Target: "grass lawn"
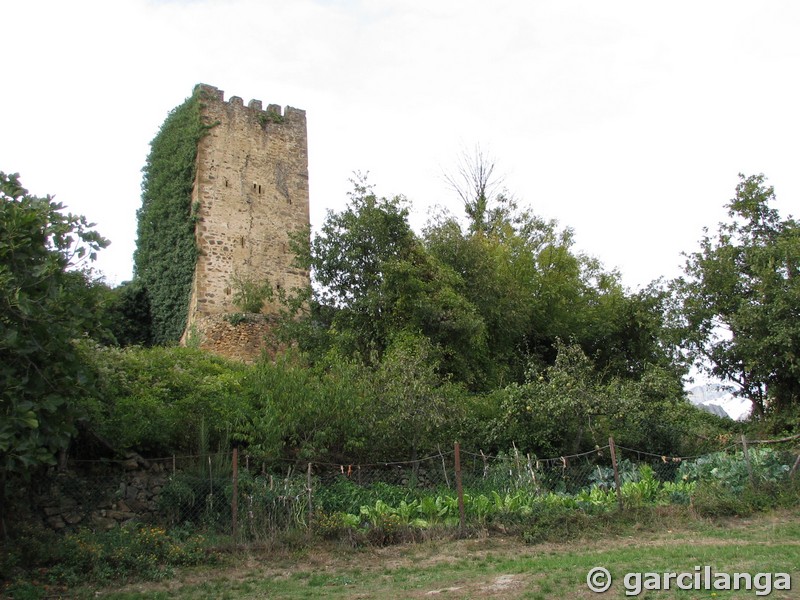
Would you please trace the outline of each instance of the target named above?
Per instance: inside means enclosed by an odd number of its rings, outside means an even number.
[[[666,514],[661,527],[657,518],[644,525],[633,521],[621,527],[564,542],[527,545],[517,536],[488,534],[472,539],[440,540],[378,548],[347,548],[343,544],[329,543],[302,550],[262,552],[250,550],[230,553],[223,567],[184,569],[169,581],[133,584],[117,589],[76,589],[78,597],[96,597],[112,599],[159,598],[213,599],[310,598],[513,598],[544,599],[627,598],[623,577],[628,572],[695,572],[695,566],[710,566],[713,572],[790,573],[794,590],[773,590],[770,599],[800,598],[800,510],[774,512],[745,519],[704,520],[681,518]],[[670,591],[642,591],[638,599],[756,598],[756,587],[749,591],[678,591],[673,581]],[[616,583],[604,595],[591,592],[585,583],[588,571],[595,566],[607,567]]]

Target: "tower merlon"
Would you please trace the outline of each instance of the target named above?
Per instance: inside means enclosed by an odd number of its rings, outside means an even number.
[[[265,111],[262,100],[252,99],[245,105],[242,98],[238,96],[231,96],[226,102],[223,90],[211,85],[200,83],[195,86],[194,92],[200,94],[205,101],[219,102],[231,106],[239,108],[239,107],[257,114],[269,113],[274,117],[279,117],[291,122],[301,122],[305,121],[306,114],[305,110],[289,106],[282,107],[278,104],[268,104]]]

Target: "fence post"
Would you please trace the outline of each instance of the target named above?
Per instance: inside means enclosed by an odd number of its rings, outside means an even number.
[[[8,536],[5,517],[6,507],[6,485],[7,473],[5,469],[0,472],[0,541],[5,544]]]
[[[755,481],[751,463],[748,450],[746,437],[745,434],[742,434],[742,440],[743,452],[748,473],[750,483],[752,487],[755,487]]]
[[[231,504],[232,518],[232,536],[236,541],[238,520],[238,447],[234,446],[232,453],[232,483],[233,487]]]
[[[208,455],[207,460],[208,460],[209,474],[209,479],[210,493],[209,495],[210,507],[213,513],[214,495],[213,476],[211,455]]]
[[[614,444],[613,436],[609,438],[609,445],[614,475],[617,497],[620,510],[624,509],[620,480],[616,457],[615,442]]]
[[[800,454],[799,454],[791,470],[790,475],[790,476],[793,480],[800,464]]]
[[[465,513],[462,480],[460,457],[460,446],[459,442],[455,442],[454,447],[455,475],[459,510],[460,528],[463,530],[465,526]]]
[[[445,460],[440,447],[437,443],[437,449],[438,449],[441,460],[443,472],[446,484],[449,490],[450,489],[451,489],[446,467]]]
[[[311,530],[313,517],[313,508],[312,485],[312,464],[310,461],[307,466],[307,482],[308,504],[308,524],[309,530]]]

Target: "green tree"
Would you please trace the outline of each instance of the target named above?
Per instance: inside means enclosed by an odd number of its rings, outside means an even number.
[[[375,441],[378,445],[391,448],[387,441],[392,441],[399,456],[407,456],[412,460],[416,460],[421,450],[431,450],[436,447],[437,435],[445,423],[453,417],[449,406],[447,390],[438,372],[437,351],[425,336],[407,332],[399,332],[394,337],[375,375],[375,397],[370,420],[373,424],[373,431],[381,437]]]
[[[485,358],[485,327],[473,307],[457,290],[462,283],[458,274],[431,255],[411,229],[408,220],[408,210],[404,197],[379,198],[362,177],[356,180],[347,209],[338,213],[329,212],[320,232],[303,247],[299,242],[295,247],[304,267],[311,269],[315,284],[310,302],[311,322],[301,323],[309,335],[298,335],[301,344],[313,341],[320,345],[315,351],[322,356],[333,346],[346,357],[355,357],[369,365],[378,365],[392,337],[402,330],[418,331],[429,338],[440,353],[443,370],[469,379],[474,374],[476,362]],[[471,357],[464,358],[467,347],[472,350]]]
[[[103,326],[104,334],[96,337],[97,341],[106,345],[128,346],[135,345],[149,346],[152,342],[151,325],[151,316],[147,291],[143,286],[140,280],[126,281],[116,287],[110,287],[102,282],[96,282],[95,287],[100,300],[97,318],[98,324]]]
[[[610,434],[622,445],[650,451],[680,453],[684,450],[697,448],[692,433],[701,413],[685,399],[680,380],[671,369],[649,364],[636,380],[602,373],[577,344],[568,345],[556,341],[557,356],[554,364],[541,370],[534,364],[528,372],[524,383],[513,383],[494,392],[489,399],[499,407],[492,418],[491,439],[500,448],[508,448],[513,442],[522,449],[547,456],[554,456],[592,450],[595,446],[604,446]]]
[[[85,267],[108,242],[92,229],[84,217],[64,213],[62,205],[49,196],[43,198],[32,196],[20,185],[19,176],[0,173],[0,416],[0,473],[26,473],[36,466],[53,463],[57,452],[66,448],[74,431],[74,401],[89,375],[74,346],[74,341],[95,329],[96,299],[90,273]]]
[[[93,385],[82,393],[77,403],[85,420],[83,424],[95,434],[108,441],[117,450],[134,450],[147,454],[161,456],[175,452],[192,453],[209,449],[197,447],[206,441],[211,449],[227,442],[232,424],[237,416],[246,411],[247,398],[241,383],[252,368],[196,349],[183,347],[131,347],[121,348],[94,344],[90,340],[77,345],[83,361],[93,372]]]
[[[719,224],[715,236],[705,235],[700,242],[700,250],[688,255],[683,277],[674,284],[680,301],[686,348],[690,356],[712,375],[736,384],[742,395],[753,401],[755,416],[762,416],[769,412],[781,413],[800,404],[800,226],[792,217],[784,219],[769,205],[775,198],[773,187],[767,185],[763,174],[745,177],[741,174],[735,197],[726,205],[730,222]]]
[[[365,448],[367,429],[365,407],[373,403],[368,391],[370,380],[367,370],[362,364],[343,358],[334,351],[319,359],[315,366],[310,366],[302,355],[291,350],[271,360],[265,357],[248,369],[242,384],[243,395],[247,400],[245,407],[233,420],[233,433],[236,438],[246,442],[250,453],[260,458],[287,457],[320,460],[351,460],[371,455],[375,448]]]
[[[487,332],[488,355],[492,358],[484,372],[486,389],[512,381],[522,382],[527,363],[534,361],[542,368],[555,363],[557,339],[578,343],[606,376],[639,377],[650,362],[666,366],[673,362],[663,317],[668,294],[655,285],[632,294],[622,286],[618,272],[606,271],[596,259],[573,251],[574,236],[571,230],[518,208],[514,201],[496,196],[485,208],[489,217],[479,231],[471,226],[466,232],[455,218],[446,216],[428,226],[424,233],[425,246],[435,258],[460,276],[460,285],[455,288],[475,308],[476,316],[484,321]]]

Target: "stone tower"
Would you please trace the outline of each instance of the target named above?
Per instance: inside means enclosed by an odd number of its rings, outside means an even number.
[[[266,317],[237,322],[229,316],[240,311],[233,303],[234,281],[269,282],[273,289],[288,291],[309,285],[309,272],[293,267],[294,256],[289,247],[289,233],[307,228],[309,224],[309,201],[307,135],[305,111],[271,104],[264,111],[261,100],[252,100],[245,106],[241,97],[233,96],[225,102],[223,91],[201,83],[195,90],[199,95],[203,123],[211,128],[198,144],[196,176],[192,196],[193,211],[197,217],[195,234],[199,252],[193,281],[184,342],[195,338],[201,347],[229,357],[249,360],[258,356],[270,323]],[[276,311],[276,304],[265,303],[261,313],[267,315]]]

